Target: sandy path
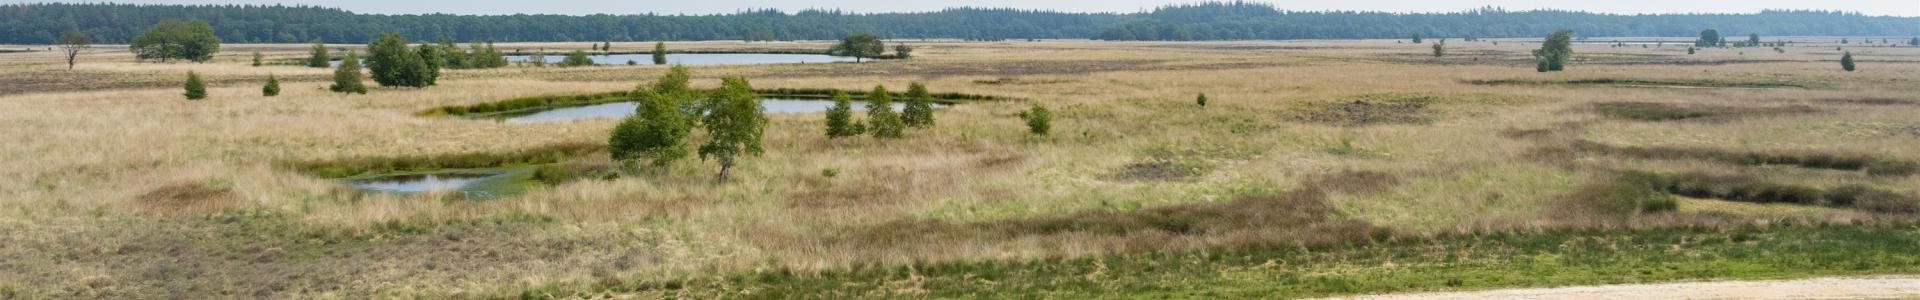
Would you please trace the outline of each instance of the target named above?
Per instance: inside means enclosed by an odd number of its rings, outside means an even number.
[[[1792,280],[1705,282],[1615,285],[1491,290],[1486,291],[1397,294],[1362,296],[1337,299],[1805,299],[1920,298],[1920,276],[1883,276],[1879,277],[1845,277]]]

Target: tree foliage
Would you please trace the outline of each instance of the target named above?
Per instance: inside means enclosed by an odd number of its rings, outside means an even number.
[[[1415,44],[1422,44],[1423,42],[1423,38],[1421,34],[1417,33],[1414,33],[1411,38],[1411,42]]]
[[[901,118],[905,126],[916,128],[925,128],[933,126],[935,122],[933,111],[933,97],[924,84],[917,82],[912,82],[907,95],[907,101],[903,108]]]
[[[184,96],[189,100],[198,100],[205,99],[207,96],[206,86],[200,76],[195,72],[189,70],[187,79],[184,86],[185,91]]]
[[[640,104],[633,116],[629,117],[616,127],[609,142],[609,150],[614,160],[651,159],[651,165],[664,166],[689,154],[685,142],[695,124],[697,113],[694,109],[693,99],[698,96],[689,88],[690,72],[686,67],[675,66],[650,85],[643,85],[635,92],[641,95]]]
[[[1699,33],[1699,38],[1696,42],[1695,45],[1699,47],[1717,47],[1722,45],[1721,41],[1724,40],[1716,29],[1705,29]]]
[[[1432,53],[1434,57],[1444,57],[1446,50],[1446,40],[1443,38],[1432,45]]]
[[[362,81],[361,66],[360,61],[355,53],[349,51],[340,65],[336,67],[333,76],[334,83],[329,86],[329,90],[333,92],[355,94],[367,94],[367,89]]]
[[[721,169],[716,178],[716,182],[726,182],[738,156],[757,156],[763,152],[762,138],[768,119],[764,112],[758,95],[744,77],[729,77],[723,79],[722,87],[708,98],[706,106],[709,110],[702,122],[708,133],[708,139],[699,149],[699,154],[703,159],[712,158],[719,162]]]
[[[585,51],[576,49],[568,53],[558,65],[562,67],[593,66],[595,63],[589,55]]]
[[[381,34],[379,39],[367,46],[369,54],[365,62],[374,80],[382,86],[426,87],[435,84],[437,80],[438,71],[431,69],[432,65],[427,63],[421,52],[409,49],[406,39],[401,34],[389,32]]]
[[[494,15],[392,15],[358,14],[340,9],[309,6],[82,4],[58,3],[0,4],[0,44],[36,44],[54,40],[62,30],[76,29],[93,35],[97,43],[127,43],[141,31],[163,19],[202,18],[210,21],[222,40],[251,43],[297,43],[320,39],[342,43],[366,43],[375,37],[366,33],[392,31],[415,37],[445,37],[462,41],[561,41],[738,40],[747,35],[757,39],[816,40],[838,39],[851,32],[868,32],[899,39],[948,38],[975,40],[1031,39],[1188,40],[1406,38],[1411,31],[1434,36],[1524,37],[1565,27],[1596,36],[1688,36],[1708,27],[1737,28],[1785,36],[1884,36],[1913,35],[1920,18],[1867,16],[1851,12],[1770,10],[1752,14],[1602,14],[1555,10],[1514,11],[1492,8],[1440,13],[1409,13],[1349,11],[1286,11],[1267,4],[1247,2],[1207,2],[1163,7],[1136,13],[1076,13],[1000,8],[954,8],[930,12],[856,13],[833,10],[751,10],[715,15],[593,15],[579,16],[538,14]]]
[[[652,53],[652,60],[653,64],[658,65],[664,65],[668,63],[667,59],[666,48],[663,42],[656,42],[654,49]]]
[[[879,37],[869,33],[858,33],[847,36],[829,50],[829,54],[841,56],[848,56],[855,57],[857,63],[860,59],[880,57],[885,50],[885,46]]]
[[[210,24],[203,20],[184,21],[170,19],[161,21],[151,29],[133,38],[130,49],[138,59],[156,59],[162,61],[177,59],[198,62],[204,62],[211,59],[213,55],[219,51],[221,40],[215,34]]]
[[[309,57],[306,62],[306,66],[314,68],[325,68],[330,67],[331,58],[325,45],[321,40],[314,40],[311,48]]]
[[[856,136],[862,134],[864,129],[852,119],[852,108],[850,96],[846,92],[836,90],[832,96],[834,103],[835,104],[826,111],[826,133],[829,138],[839,138]]]
[[[884,86],[876,86],[868,95],[867,111],[868,115],[867,130],[877,138],[899,138],[904,137],[904,131],[905,123],[899,113],[893,110],[891,97]]]
[[[1565,63],[1573,54],[1571,47],[1571,42],[1572,30],[1562,29],[1548,35],[1542,45],[1542,48],[1533,51],[1533,56],[1537,59],[1537,72],[1547,72],[1560,71],[1564,70]]]

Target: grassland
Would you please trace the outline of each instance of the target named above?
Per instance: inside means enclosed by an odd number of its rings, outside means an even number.
[[[1909,166],[1920,154],[1920,48],[1845,47],[1862,63],[1860,72],[1842,72],[1831,38],[1789,38],[1808,41],[1785,49],[1707,49],[1574,46],[1580,58],[1563,73],[1535,73],[1528,53],[1538,41],[1449,42],[1449,57],[1431,58],[1429,47],[1392,41],[1134,42],[917,42],[916,59],[870,63],[695,67],[695,88],[715,88],[720,76],[747,76],[758,89],[902,89],[915,80],[938,92],[1003,97],[942,108],[935,128],[909,131],[905,140],[825,139],[820,115],[776,115],[765,134],[767,154],[742,161],[729,184],[711,184],[716,165],[692,158],[661,169],[621,167],[591,145],[604,144],[615,120],[516,124],[415,114],[519,98],[625,91],[664,72],[655,66],[449,70],[438,86],[422,89],[376,88],[367,96],[327,93],[327,70],[288,66],[249,67],[250,50],[276,58],[299,58],[307,45],[230,45],[211,63],[140,63],[111,46],[86,54],[71,72],[52,52],[0,53],[0,131],[13,138],[1,148],[0,221],[0,298],[425,298],[639,296],[742,297],[1288,297],[1575,284],[1920,272],[1913,211],[1761,199],[1866,190],[1893,207],[1912,207],[1920,181]],[[441,195],[368,194],[355,191],[334,179],[371,172],[552,162],[619,171],[619,175],[556,182],[510,198],[476,201]],[[1631,173],[1670,178],[1646,197],[1674,199],[1673,210],[1617,210],[1592,200]],[[668,43],[675,50],[824,49],[827,43]],[[1037,101],[1054,110],[1052,135],[1029,136],[1016,114]],[[189,69],[208,78],[210,100],[186,102],[177,86]],[[266,74],[282,76],[282,96],[258,96]],[[585,47],[581,44],[503,44],[504,50]],[[1731,191],[1752,185],[1783,191],[1764,195]],[[1212,99],[1204,108],[1193,103],[1199,92]]]

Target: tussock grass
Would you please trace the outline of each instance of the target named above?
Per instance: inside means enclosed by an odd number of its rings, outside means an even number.
[[[1655,122],[1664,121],[1699,120],[1725,120],[1738,118],[1811,113],[1819,112],[1819,110],[1805,106],[1759,107],[1742,107],[1707,105],[1684,106],[1664,103],[1646,102],[1609,102],[1595,104],[1592,109],[1601,115],[1618,119]]]
[[[1853,154],[1805,153],[1763,153],[1741,152],[1701,148],[1616,146],[1587,141],[1575,141],[1571,147],[1576,151],[1650,159],[1691,159],[1716,161],[1733,164],[1758,166],[1775,165],[1785,165],[1806,168],[1854,171],[1863,171],[1867,174],[1877,176],[1908,176],[1920,171],[1920,163]]]
[[[1631,78],[1587,78],[1585,79],[1551,80],[1517,79],[1465,80],[1466,84],[1495,86],[1510,85],[1585,85],[1608,86],[1649,87],[1680,87],[1703,88],[1758,88],[1762,89],[1777,88],[1814,88],[1806,83],[1770,81],[1729,81],[1709,79],[1653,79]]]

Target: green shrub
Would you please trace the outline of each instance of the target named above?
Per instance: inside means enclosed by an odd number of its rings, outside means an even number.
[[[1047,135],[1051,128],[1051,114],[1045,106],[1036,102],[1032,106],[1029,110],[1020,113],[1019,117],[1025,121],[1029,128],[1030,133],[1036,135]]]
[[[188,73],[188,77],[185,83],[185,91],[184,96],[189,100],[198,100],[205,99],[207,95],[205,84],[197,73],[190,71]]]
[[[867,107],[868,118],[867,123],[868,129],[876,138],[899,138],[904,137],[905,122],[897,112],[893,111],[890,93],[882,86],[876,86],[869,96]]]
[[[278,96],[281,90],[279,82],[276,76],[270,73],[268,80],[266,84],[262,90],[263,96],[270,97]]]

